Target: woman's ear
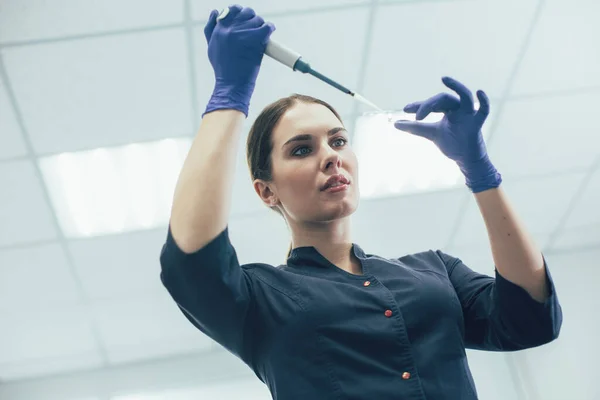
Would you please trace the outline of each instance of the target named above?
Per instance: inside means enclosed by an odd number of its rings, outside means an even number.
[[[276,195],[272,189],[272,183],[270,184],[260,179],[256,179],[253,183],[253,186],[256,192],[264,203],[269,207],[273,207],[277,206],[279,202]]]

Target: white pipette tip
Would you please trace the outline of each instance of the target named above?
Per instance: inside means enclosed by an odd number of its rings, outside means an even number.
[[[380,112],[384,112],[384,110],[377,106],[373,103],[365,98],[359,94],[358,93],[354,93],[354,97],[358,100],[367,105],[379,111]]]
[[[377,106],[373,103],[357,93],[354,93],[354,97],[358,100],[367,105],[377,110],[376,114],[386,114],[388,122],[392,122],[393,116],[391,112],[387,111],[384,110]]]

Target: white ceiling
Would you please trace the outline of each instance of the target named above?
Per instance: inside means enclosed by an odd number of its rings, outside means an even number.
[[[108,0],[103,2],[66,0],[4,0],[0,6],[0,337],[0,380],[10,380],[200,351],[215,346],[184,319],[160,284],[158,258],[166,228],[87,239],[68,240],[60,229],[36,160],[43,155],[172,137],[193,136],[213,83],[202,30],[210,9],[229,4],[221,0]],[[452,75],[474,89],[484,88],[492,99],[492,115],[486,128],[491,158],[505,178],[505,190],[537,241],[547,252],[600,245],[600,128],[592,119],[600,103],[600,26],[596,23],[600,8],[598,0],[484,0],[328,1],[256,0],[249,4],[278,27],[273,37],[302,53],[313,67],[332,76],[389,110],[442,91],[441,75]],[[489,273],[494,269],[485,250],[487,236],[472,197],[463,186],[448,190],[362,202],[355,219],[356,241],[368,252],[397,257],[408,252],[440,247],[465,259],[482,261],[472,268]],[[277,215],[263,208],[251,188],[241,147],[230,230],[241,260],[282,263],[289,243],[285,225]],[[251,118],[267,103],[292,92],[308,93],[332,102],[351,125],[363,108],[322,83],[265,59],[251,108]]]

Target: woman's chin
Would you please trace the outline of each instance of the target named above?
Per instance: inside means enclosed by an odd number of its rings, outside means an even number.
[[[345,198],[335,202],[329,202],[325,203],[319,213],[318,220],[323,221],[331,221],[347,217],[353,214],[356,210],[358,205],[358,201],[350,198]]]

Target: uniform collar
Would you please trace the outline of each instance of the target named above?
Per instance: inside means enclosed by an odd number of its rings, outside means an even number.
[[[297,267],[314,266],[324,268],[334,268],[338,269],[338,267],[333,264],[328,260],[313,246],[302,247],[294,248],[287,260],[287,265]],[[355,256],[361,260],[365,258],[365,253],[356,243],[351,246]]]

